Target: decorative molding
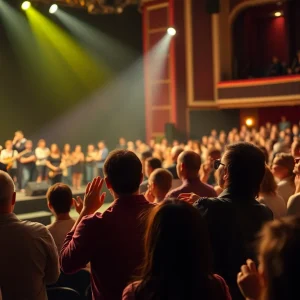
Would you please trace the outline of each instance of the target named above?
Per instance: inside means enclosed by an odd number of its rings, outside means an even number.
[[[235,6],[232,10],[229,17],[229,24],[230,28],[231,26],[238,15],[239,13],[249,7],[254,6],[258,6],[270,3],[276,3],[279,1],[277,0],[247,0],[249,1],[244,1]]]

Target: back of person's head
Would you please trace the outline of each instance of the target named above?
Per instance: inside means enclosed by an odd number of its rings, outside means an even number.
[[[147,177],[149,177],[153,171],[157,169],[162,167],[162,163],[160,159],[153,157],[149,157],[151,158],[147,158],[145,162],[145,172]]]
[[[209,241],[207,229],[199,211],[189,204],[180,200],[171,199],[164,201],[153,209],[149,215],[145,239],[145,257],[143,269],[142,280],[137,291],[137,299],[154,299],[149,296],[156,294],[155,299],[209,299],[208,294],[209,277],[212,271],[211,266],[211,253],[209,247]]]
[[[48,189],[47,196],[48,205],[50,209],[54,211],[56,215],[69,213],[73,204],[72,192],[70,188],[65,184],[61,183],[57,183],[52,186]]]
[[[149,150],[142,152],[141,155],[141,160],[144,161],[148,158],[152,157],[152,152]]]
[[[300,219],[296,217],[291,217],[287,218],[279,219],[265,225],[261,233],[259,248],[259,258],[265,281],[265,288],[262,300],[289,300],[300,299],[299,278],[297,275],[300,268]]]
[[[128,195],[136,193],[139,189],[140,184],[143,177],[142,170],[142,166],[141,162],[137,156],[133,152],[126,150],[115,150],[110,153],[105,162],[104,167],[104,173],[106,177],[106,184],[118,195]]]
[[[151,185],[154,196],[158,196],[158,194],[162,195],[162,194],[166,195],[170,190],[172,186],[172,182],[173,178],[172,173],[167,170],[160,168],[158,168],[152,172],[149,178],[149,185]]]
[[[15,189],[13,180],[11,178],[7,172],[1,171],[0,172],[0,213],[8,213],[12,212],[14,207],[16,194],[15,193]]]
[[[220,159],[221,155],[221,151],[215,147],[214,147],[210,149],[209,149],[207,153],[207,157],[210,159],[215,160]]]
[[[300,140],[295,140],[297,141],[294,141],[291,147],[291,153],[294,158],[299,158],[300,156]]]
[[[269,167],[266,164],[265,170],[265,174],[260,187],[260,193],[265,194],[275,194],[277,189],[277,184],[273,175]]]
[[[291,177],[294,175],[293,172],[295,163],[294,158],[292,155],[285,153],[277,153],[273,161],[273,165],[272,168],[274,176],[281,180],[282,179],[289,177]]]
[[[227,188],[233,191],[246,195],[253,197],[258,195],[260,189],[260,185],[263,179],[265,172],[265,157],[262,151],[256,146],[250,143],[242,142],[227,146],[223,161],[228,171],[228,184]]]
[[[171,157],[173,162],[176,163],[177,163],[178,156],[185,150],[182,147],[178,146],[174,146],[171,151]]]
[[[199,176],[199,172],[201,165],[201,159],[200,155],[193,151],[184,151],[179,155],[177,163],[177,171],[179,178],[190,179],[191,179],[195,178]]]

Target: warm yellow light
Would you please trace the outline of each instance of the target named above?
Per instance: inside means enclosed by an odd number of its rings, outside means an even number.
[[[167,29],[167,33],[171,36],[175,36],[176,34],[176,29],[172,27],[171,27]]]
[[[22,3],[21,7],[23,10],[27,10],[31,7],[31,3],[28,1],[26,1]]]
[[[280,11],[276,12],[275,12],[274,16],[275,14],[275,17],[281,17],[282,16],[282,12],[278,12]]]
[[[254,122],[253,118],[247,118],[245,122],[245,124],[249,127],[253,126]]]

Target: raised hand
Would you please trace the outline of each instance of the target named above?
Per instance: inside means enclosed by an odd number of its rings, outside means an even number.
[[[191,204],[194,204],[197,200],[201,199],[199,198],[201,197],[193,193],[183,193],[179,195],[178,199],[181,200],[185,201]]]
[[[83,211],[87,214],[92,214],[96,212],[103,205],[106,194],[107,193],[102,193],[100,196],[100,194],[104,181],[104,180],[99,177],[97,177],[92,181],[93,182],[88,184],[86,190],[83,202]]]
[[[262,280],[261,276],[258,272],[255,264],[252,260],[248,259],[246,263],[246,265],[241,266],[241,271],[237,276],[237,282],[241,292],[246,299],[256,300],[260,298],[262,290]]]
[[[80,214],[83,208],[83,201],[80,196],[75,197],[77,198],[73,198],[73,203],[78,214]]]

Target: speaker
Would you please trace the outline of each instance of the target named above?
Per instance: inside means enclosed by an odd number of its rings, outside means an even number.
[[[206,10],[209,14],[213,14],[221,12],[220,11],[220,0],[206,0]]]
[[[28,196],[41,196],[46,195],[47,191],[50,186],[46,181],[44,181],[39,183],[35,182],[28,182],[28,183],[25,188],[25,195]]]
[[[166,123],[165,126],[165,138],[169,141],[167,142],[171,143],[175,140],[177,139],[176,129],[173,123]]]

